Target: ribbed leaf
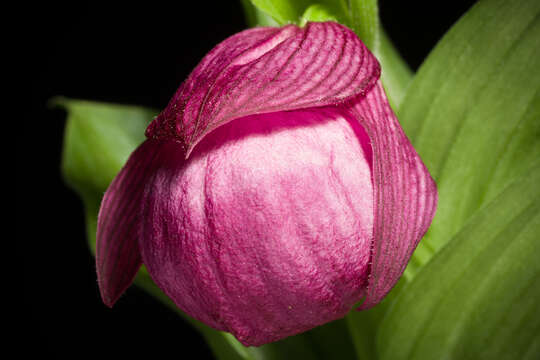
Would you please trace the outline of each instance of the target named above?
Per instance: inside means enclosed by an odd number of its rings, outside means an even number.
[[[422,66],[410,87],[399,111],[399,117],[407,133],[437,182],[439,189],[440,203],[433,225],[415,253],[416,260],[424,263],[462,227],[469,217],[495,197],[509,182],[527,172],[532,162],[540,156],[540,30],[540,1],[517,1],[489,0],[480,2],[463,17],[440,42]]]
[[[540,328],[540,309],[537,304],[540,297],[540,238],[540,164],[506,187],[504,191],[467,222],[467,224],[403,289],[380,326],[377,347],[381,359],[536,359],[540,358],[538,339]]]
[[[438,183],[440,201],[435,221],[413,257],[414,262],[408,269],[411,274],[441,249],[398,294],[381,324],[377,336],[377,352],[381,359],[494,359],[538,358],[540,354],[539,340],[540,314],[536,305],[540,297],[538,256],[540,248],[537,234],[540,230],[540,169],[535,165],[540,155],[540,57],[540,3],[524,1],[509,2],[490,0],[477,3],[441,41],[423,65],[408,91],[399,112],[401,122]]]

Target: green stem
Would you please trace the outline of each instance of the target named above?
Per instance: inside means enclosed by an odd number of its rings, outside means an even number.
[[[391,105],[396,112],[398,109],[410,83],[414,74],[401,56],[384,30],[381,29],[379,45],[375,53],[380,62],[382,70],[381,78]]]

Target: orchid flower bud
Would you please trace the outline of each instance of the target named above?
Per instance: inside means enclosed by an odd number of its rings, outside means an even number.
[[[390,107],[379,79],[381,66],[352,30],[331,21],[297,26],[253,28],[231,36],[211,50],[180,87],[167,106],[146,130],[147,139],[134,153],[111,184],[102,201],[98,222],[96,262],[100,290],[104,302],[111,307],[132,281],[143,263],[154,281],[184,312],[216,329],[232,333],[242,344],[257,346],[293,335],[344,316],[360,300],[362,310],[378,304],[400,278],[412,253],[434,217],[437,195],[433,180],[401,128]]]

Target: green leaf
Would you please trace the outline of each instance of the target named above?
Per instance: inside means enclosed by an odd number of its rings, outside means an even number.
[[[318,4],[315,4],[308,7],[305,11],[300,20],[299,26],[304,26],[308,22],[317,22],[332,21],[336,22],[339,20],[335,16],[329,9],[322,5]]]
[[[307,7],[314,2],[310,0],[297,0],[293,1],[285,0],[251,0],[252,3],[259,9],[270,16],[280,25],[291,23],[298,24],[302,15],[305,11]]]
[[[93,253],[95,249],[95,239],[96,217],[103,194],[114,177],[124,164],[131,153],[144,139],[144,129],[157,113],[153,110],[140,107],[102,103],[58,97],[51,100],[50,105],[63,107],[68,113],[65,129],[62,159],[62,170],[65,181],[80,195],[83,200],[85,207],[89,245]]]
[[[407,92],[398,114],[406,132],[437,182],[439,190],[439,204],[433,224],[414,255],[416,262],[424,263],[455,234],[473,214],[498,195],[503,188],[516,178],[528,172],[531,165],[540,155],[540,11],[540,1],[524,1],[486,0],[478,3],[449,31],[425,61]]]
[[[349,23],[347,24],[362,40],[370,50],[377,54],[378,52],[381,25],[380,24],[377,0],[348,0],[347,2],[349,14]]]
[[[269,15],[252,4],[251,0],[241,0],[241,1],[246,19],[246,21],[249,27],[264,26],[278,26],[279,24]]]
[[[377,359],[377,353],[375,345],[378,326],[381,320],[396,296],[407,281],[406,277],[402,277],[388,295],[375,307],[368,310],[361,311],[353,310],[347,315],[346,319],[355,347],[357,360],[370,360]]]
[[[378,6],[377,0],[347,0],[347,15],[343,23],[353,30],[366,45],[375,55],[381,64],[381,79],[390,102],[394,110],[397,110],[412,79],[413,74],[408,66],[392,43],[390,39],[386,34],[380,22]]]
[[[292,337],[286,338],[280,341],[264,345],[258,349],[266,351],[264,359],[272,360],[291,359],[325,359],[329,360],[338,359],[355,359],[355,349],[351,338],[350,338],[345,320],[341,319],[321,326]]]
[[[468,221],[467,225],[404,287],[382,322],[379,329],[377,347],[381,359],[524,359],[540,359],[539,335],[540,331],[540,262],[538,258],[540,249],[540,163],[521,178],[506,187],[504,191]]]
[[[51,105],[63,107],[67,112],[68,116],[66,124],[64,142],[64,149],[62,161],[62,169],[67,181],[79,191],[90,192],[103,192],[124,164],[131,153],[144,139],[145,128],[157,113],[156,111],[140,107],[95,102],[63,98],[59,97],[50,101]]]
[[[252,4],[260,11],[271,17],[280,25],[292,23],[303,26],[308,21],[336,21],[349,27],[353,30],[372,51],[375,51],[378,46],[379,36],[379,22],[377,0],[320,0],[316,1],[310,0],[297,0],[293,1],[285,0],[251,0]],[[248,21],[250,26],[263,25],[262,23],[257,22],[257,14],[247,5],[246,0],[242,0]]]
[[[381,80],[388,98],[393,109],[397,112],[402,101],[411,82],[413,77],[413,73],[404,60],[403,60],[386,33],[384,31],[380,31],[380,36],[379,45],[375,54],[381,65]]]

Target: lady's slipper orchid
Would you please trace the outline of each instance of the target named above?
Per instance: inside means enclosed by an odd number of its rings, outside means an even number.
[[[187,314],[217,329],[233,333],[244,345],[259,345],[287,337],[344,316],[363,297],[362,310],[376,305],[393,288],[434,215],[437,195],[434,182],[402,130],[389,105],[379,80],[380,64],[352,31],[337,23],[327,22],[295,26],[255,28],[236,34],[215,47],[192,72],[165,109],[147,128],[147,140],[133,153],[104,196],[98,220],[97,249],[97,273],[103,301],[111,307],[132,281],[143,262],[157,285]]]

